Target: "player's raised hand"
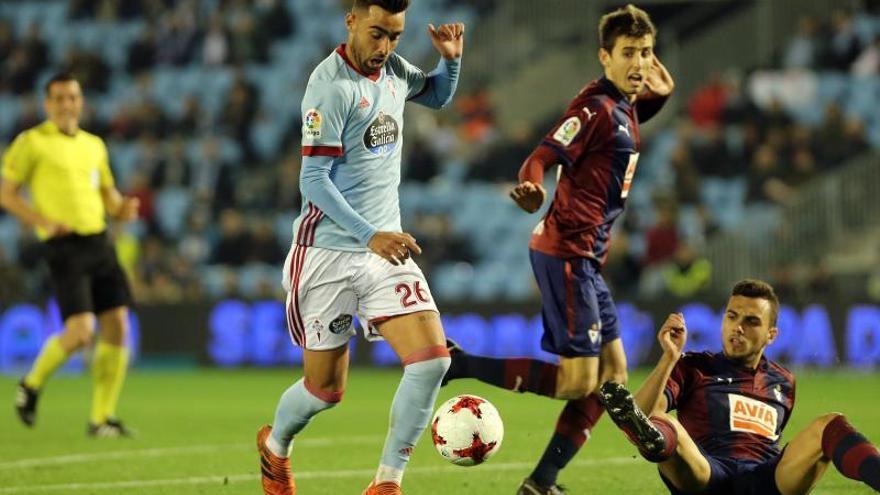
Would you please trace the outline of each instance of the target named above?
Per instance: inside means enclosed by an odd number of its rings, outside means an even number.
[[[452,59],[460,57],[463,52],[463,48],[465,25],[462,23],[453,23],[449,24],[442,24],[435,28],[433,24],[428,24],[428,32],[434,46],[443,58]]]
[[[533,183],[529,181],[524,181],[513,188],[509,196],[515,201],[520,208],[529,213],[534,213],[542,206],[546,196],[546,192],[542,185]]]
[[[667,96],[672,93],[675,85],[671,75],[655,54],[654,56],[648,74],[645,80],[645,89],[648,94],[660,97]]]
[[[415,239],[409,233],[387,232],[378,232],[368,241],[368,247],[371,251],[394,265],[402,265],[411,254],[421,254],[422,251]]]
[[[672,313],[666,320],[658,333],[658,340],[665,355],[678,359],[681,355],[687,340],[687,331],[683,314],[681,313]]]

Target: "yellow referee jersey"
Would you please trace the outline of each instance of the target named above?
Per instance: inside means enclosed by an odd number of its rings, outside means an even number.
[[[105,214],[100,188],[114,185],[109,165],[107,149],[102,139],[81,129],[73,136],[65,135],[51,120],[20,133],[5,153],[2,164],[2,179],[28,186],[34,208],[48,219],[66,224],[77,234],[86,235],[100,233],[106,229]],[[48,235],[40,228],[36,228],[39,239],[45,239]]]

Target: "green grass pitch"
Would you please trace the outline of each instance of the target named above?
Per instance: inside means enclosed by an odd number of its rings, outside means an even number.
[[[12,403],[15,377],[0,377],[0,400],[9,404],[0,411],[0,494],[148,494],[152,495],[219,494],[259,494],[258,463],[253,443],[257,427],[271,420],[278,395],[300,375],[298,370],[197,371],[185,372],[133,372],[128,379],[119,415],[139,432],[135,439],[88,439],[85,433],[91,390],[88,376],[60,376],[50,382],[41,400],[37,428],[27,431],[14,416]],[[340,406],[317,417],[297,441],[292,462],[301,494],[359,494],[374,474],[387,425],[388,408],[399,378],[399,370],[354,369],[351,373],[346,395]],[[543,450],[563,403],[529,395],[518,395],[467,380],[456,382],[441,390],[440,401],[459,393],[474,393],[489,399],[499,408],[507,428],[501,452],[481,467],[463,468],[448,464],[435,453],[428,435],[423,435],[403,482],[407,495],[459,493],[512,495]],[[593,437],[559,479],[574,494],[666,494],[653,466],[636,458],[634,450],[605,417],[593,432]],[[819,413],[841,410],[872,440],[880,443],[880,374],[806,371],[798,373],[797,407],[786,433],[787,439]],[[831,467],[814,494],[869,494],[870,489],[842,477]],[[645,374],[634,373],[630,383],[639,384]]]

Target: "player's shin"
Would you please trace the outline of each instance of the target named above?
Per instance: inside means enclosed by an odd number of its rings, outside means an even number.
[[[588,397],[567,402],[557,422],[556,429],[537,466],[530,476],[534,482],[544,487],[550,487],[556,484],[558,474],[577,453],[587,439],[593,427],[601,416],[604,410],[596,394],[592,394]]]
[[[390,481],[401,484],[404,469],[420,435],[429,422],[439,389],[440,383],[450,364],[450,359],[444,347],[434,357],[405,365],[403,376],[392,403],[390,417],[390,426],[376,478],[377,482]]]
[[[822,449],[825,456],[833,461],[835,466],[841,474],[851,479],[864,482],[875,490],[880,492],[880,451],[850,424],[844,416],[840,415],[827,424],[823,432],[822,439]]]
[[[343,392],[326,392],[310,389],[304,379],[300,379],[282,394],[277,407],[271,435],[268,438],[266,444],[272,453],[279,457],[286,458],[294,436],[304,428],[313,416],[336,405],[342,398]]]
[[[455,357],[455,363],[445,379],[473,378],[488,384],[520,393],[529,392],[548,397],[555,398],[557,385],[558,365],[531,358],[496,358],[472,355],[460,351]]]

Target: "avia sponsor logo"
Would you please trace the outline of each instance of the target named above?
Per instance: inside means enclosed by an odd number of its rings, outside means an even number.
[[[736,431],[750,433],[762,436],[772,440],[777,440],[779,435],[776,433],[778,421],[778,412],[774,407],[758,400],[736,394],[728,394],[730,411],[730,431]]]
[[[366,149],[371,153],[375,155],[380,155],[390,153],[396,148],[399,134],[399,124],[390,116],[380,112],[376,119],[368,126],[363,136],[363,142]]]

